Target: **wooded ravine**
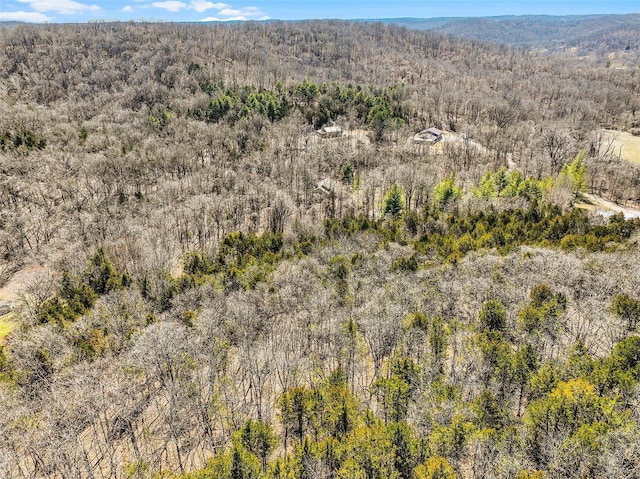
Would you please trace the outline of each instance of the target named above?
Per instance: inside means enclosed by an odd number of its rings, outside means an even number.
[[[584,43],[595,55],[542,51],[462,39],[375,22],[270,22],[207,25],[124,23],[0,27],[0,227],[0,351],[0,478],[275,478],[626,478],[640,476],[640,290],[640,219],[599,210],[598,197],[637,209],[640,199],[640,165],[624,161],[607,131],[640,134],[640,53],[632,26]],[[610,62],[596,49],[620,45],[624,67]]]

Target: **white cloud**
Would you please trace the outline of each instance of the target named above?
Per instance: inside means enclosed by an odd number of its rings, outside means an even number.
[[[239,16],[234,16],[230,17],[222,18],[210,16],[199,20],[201,22],[215,22],[236,21],[260,20],[269,20],[271,17],[264,15],[260,17],[251,18],[241,15],[237,15]]]
[[[218,13],[223,16],[228,17],[243,17],[255,19],[264,17],[264,14],[259,8],[255,7],[245,7],[236,9],[232,8],[225,8],[219,11]]]
[[[242,13],[241,10],[228,8],[227,8],[220,10],[219,14],[221,15],[228,16],[236,16],[241,14]]]
[[[128,13],[133,12],[133,7],[129,5],[126,6],[122,8],[123,11]]]
[[[30,7],[38,12],[54,12],[60,14],[76,14],[85,11],[97,11],[102,9],[97,5],[89,5],[74,1],[75,0],[19,0],[17,2],[29,4]]]
[[[209,1],[203,0],[191,0],[189,8],[201,13],[212,9],[221,10],[230,6],[224,3],[213,3]]]
[[[38,23],[50,22],[52,19],[44,14],[36,12],[15,11],[13,12],[0,12],[0,21],[16,21]]]
[[[183,10],[192,10],[201,13],[211,10],[217,10],[216,14],[208,16],[200,20],[204,22],[214,21],[263,20],[269,19],[269,17],[265,16],[264,12],[257,7],[252,6],[240,8],[234,8],[228,4],[220,2],[213,2],[206,0],[189,0],[189,3],[179,0],[166,0],[164,1],[157,1],[150,4],[154,7],[159,8],[173,12],[179,12]]]
[[[181,1],[171,0],[160,2],[153,2],[152,5],[154,7],[163,9],[167,10],[171,12],[178,12],[188,6],[187,4]]]

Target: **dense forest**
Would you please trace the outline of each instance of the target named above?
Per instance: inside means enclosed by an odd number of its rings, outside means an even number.
[[[412,18],[389,19],[383,21],[415,29],[430,30],[459,37],[534,48],[543,48],[553,51],[574,52],[581,56],[604,62],[613,53],[628,59],[630,67],[637,63],[640,46],[637,34],[637,25],[640,20],[640,13],[623,15],[580,15],[558,16],[536,15],[505,16],[474,18],[430,18],[426,19]]]
[[[635,477],[640,475],[640,359],[639,220],[597,213],[591,202],[604,198],[636,207],[640,198],[640,168],[622,160],[602,131],[637,132],[640,128],[640,68],[617,69],[601,62],[372,23],[329,21],[197,25],[126,23],[20,26],[0,29],[0,283],[12,288],[12,309],[0,319],[0,476],[8,478],[514,478]],[[413,139],[428,127],[442,133],[437,142]]]

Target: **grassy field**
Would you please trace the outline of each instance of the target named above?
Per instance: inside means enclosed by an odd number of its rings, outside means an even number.
[[[12,315],[11,313],[0,317],[0,344],[4,339],[5,337],[15,329],[16,325],[11,319]]]
[[[602,130],[608,140],[612,142],[615,154],[621,154],[621,158],[624,160],[636,163],[640,163],[640,136],[635,136],[629,133],[612,130]]]

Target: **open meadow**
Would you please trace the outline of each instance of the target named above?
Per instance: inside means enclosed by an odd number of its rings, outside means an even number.
[[[613,154],[618,156],[623,160],[635,163],[640,163],[640,136],[634,135],[628,132],[609,130],[602,130],[607,142],[609,143]]]

